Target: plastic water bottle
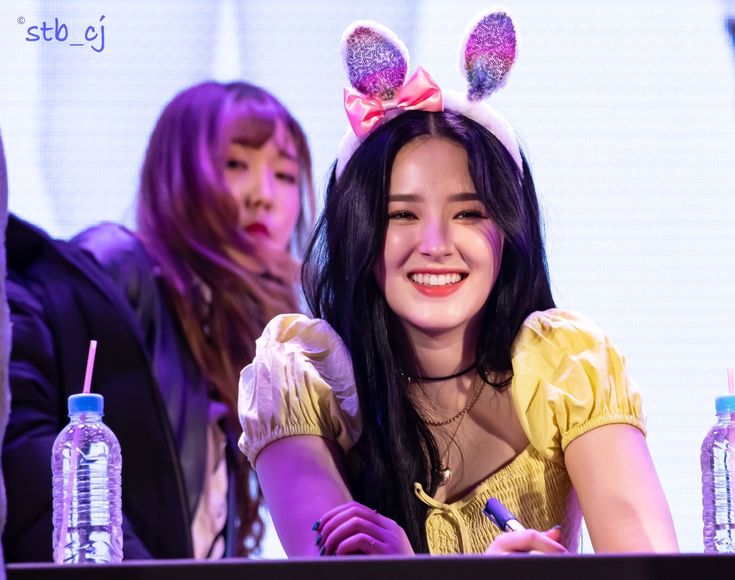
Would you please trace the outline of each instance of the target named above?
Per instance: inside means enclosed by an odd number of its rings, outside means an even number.
[[[53,542],[54,561],[59,564],[78,563],[86,564],[122,562],[121,466],[122,460],[120,445],[115,435],[102,421],[104,405],[103,397],[98,394],[78,394],[69,397],[68,408],[70,423],[59,434],[53,446],[52,457],[53,487]]]
[[[703,515],[703,533],[705,553],[735,553],[735,394],[716,398],[717,423],[710,430],[703,442],[701,452]]]

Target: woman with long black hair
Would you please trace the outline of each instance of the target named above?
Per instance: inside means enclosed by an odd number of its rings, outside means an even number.
[[[645,442],[641,398],[627,376],[623,358],[599,329],[583,317],[554,307],[546,265],[538,204],[530,169],[513,133],[498,113],[478,101],[503,83],[515,50],[515,32],[507,14],[485,16],[468,34],[465,54],[469,89],[466,97],[443,92],[422,68],[405,83],[405,47],[381,26],[358,22],[344,37],[349,78],[359,94],[346,93],[346,106],[354,131],[343,143],[303,270],[304,287],[314,319],[295,314],[275,317],[259,340],[254,361],[242,373],[239,406],[244,432],[239,444],[255,467],[281,539],[289,555],[452,553],[563,552],[577,550],[583,514],[596,551],[677,550],[670,513]],[[528,529],[503,534],[482,512],[487,499],[500,499]]]

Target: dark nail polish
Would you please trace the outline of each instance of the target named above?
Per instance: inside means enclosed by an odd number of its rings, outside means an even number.
[[[319,556],[324,556],[326,551],[326,547],[324,546],[320,549]]]
[[[320,533],[319,535],[317,535],[315,543],[317,546],[321,545],[322,539],[322,537]]]
[[[312,529],[312,531],[314,531],[318,530],[321,524],[320,520],[318,520],[313,524]]]

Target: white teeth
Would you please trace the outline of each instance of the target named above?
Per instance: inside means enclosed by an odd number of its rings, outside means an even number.
[[[462,277],[459,273],[445,274],[420,274],[411,274],[410,279],[416,283],[421,285],[434,286],[442,286],[451,284],[455,284],[461,281]]]

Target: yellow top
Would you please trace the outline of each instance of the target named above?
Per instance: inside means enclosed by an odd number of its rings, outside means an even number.
[[[601,330],[584,318],[559,309],[532,313],[524,322],[513,344],[511,398],[530,445],[510,463],[491,475],[461,500],[448,504],[435,501],[416,483],[416,496],[430,507],[425,525],[432,554],[481,553],[500,532],[482,512],[486,499],[497,496],[526,527],[544,530],[560,523],[565,531],[564,544],[573,551],[577,549],[581,512],[562,459],[566,446],[577,437],[597,427],[615,423],[627,423],[645,431],[640,395],[626,373],[624,360]],[[363,430],[349,352],[335,331],[325,321],[291,313],[273,318],[256,343],[256,354],[252,363],[243,370],[240,383],[239,410],[243,432],[238,445],[254,465],[259,452],[272,441],[292,435],[316,435],[335,440],[347,454],[354,445]]]

